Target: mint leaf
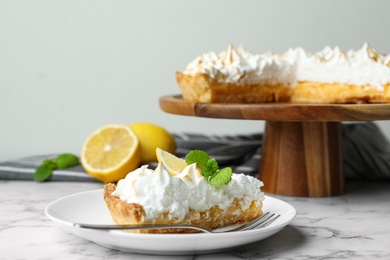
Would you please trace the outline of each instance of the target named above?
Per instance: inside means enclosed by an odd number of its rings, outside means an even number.
[[[227,185],[231,180],[232,174],[232,170],[229,166],[218,171],[214,176],[210,178],[209,183],[212,185]]]
[[[79,158],[73,154],[65,153],[64,154],[57,155],[59,156],[55,159],[55,163],[56,163],[58,168],[61,169],[70,167],[75,166],[78,164],[79,164]]]
[[[207,165],[210,158],[209,158],[208,154],[203,151],[199,150],[193,150],[187,154],[185,159],[188,166],[189,165],[195,163],[197,163],[197,167],[201,170],[203,176],[203,173],[208,173],[209,171],[209,169]]]
[[[194,164],[192,163],[197,163],[197,166],[207,181],[212,185],[225,185],[229,183],[231,179],[232,173],[232,169],[228,167],[218,171],[218,163],[214,158],[210,158],[206,152],[199,150],[193,150],[186,155],[186,161],[187,165]]]
[[[50,178],[54,169],[54,163],[50,164],[51,163],[45,163],[43,164],[37,168],[34,174],[33,179],[38,182],[42,182],[45,181]]]
[[[218,164],[214,158],[209,158],[209,160],[207,162],[207,169],[211,172],[210,176],[213,176],[218,170]]]

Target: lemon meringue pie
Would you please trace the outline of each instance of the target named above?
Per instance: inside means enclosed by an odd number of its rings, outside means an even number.
[[[253,177],[242,174],[233,174],[231,180],[227,185],[219,186],[213,186],[209,184],[200,172],[195,163],[187,166],[178,175],[171,175],[160,162],[154,170],[145,165],[130,173],[116,184],[106,184],[104,188],[104,200],[115,223],[120,224],[141,224],[145,223],[168,224],[193,224],[209,229],[217,228],[239,223],[248,222],[262,215],[262,203],[265,197],[261,189],[264,183]],[[176,228],[174,229],[136,230],[130,232],[149,233],[184,233],[197,232],[190,229]]]
[[[273,102],[324,103],[361,103],[390,102],[390,55],[382,55],[366,43],[358,50],[341,51],[338,47],[333,48],[327,47],[320,51],[311,54],[302,48],[291,48],[281,55],[270,53],[252,55],[242,47],[234,48],[231,44],[227,50],[219,53],[210,52],[199,55],[196,59],[189,63],[184,71],[175,74],[184,99],[189,101],[211,103],[250,103]]]

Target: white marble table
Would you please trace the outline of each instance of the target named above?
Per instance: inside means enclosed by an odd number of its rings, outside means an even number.
[[[101,188],[103,184],[93,183],[48,182],[40,184],[32,182],[12,181],[0,181],[0,259],[115,259],[270,259],[390,259],[390,182],[347,182],[345,195],[326,198],[310,198],[275,196],[286,201],[295,207],[298,213],[294,221],[278,233],[267,239],[233,250],[215,254],[190,256],[156,256],[133,254],[107,249],[72,235],[55,226],[44,214],[44,207],[52,201],[61,197],[77,192]]]

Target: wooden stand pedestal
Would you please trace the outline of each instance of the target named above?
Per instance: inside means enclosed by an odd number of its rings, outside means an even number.
[[[341,127],[339,122],[281,122],[267,121],[265,130],[260,167],[260,178],[266,184],[262,189],[266,192],[276,194],[296,196],[314,197],[323,196],[333,196],[343,194],[344,190],[344,184],[343,165],[341,141]]]

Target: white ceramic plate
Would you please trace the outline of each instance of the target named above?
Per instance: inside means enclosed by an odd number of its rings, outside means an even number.
[[[144,234],[130,233],[117,230],[97,230],[77,228],[73,226],[73,223],[106,224],[114,224],[103,199],[103,193],[102,189],[84,192],[67,196],[50,203],[45,209],[45,214],[58,225],[65,230],[75,235],[93,242],[104,247],[119,250],[136,253],[167,255],[179,255],[211,253],[230,249],[267,238],[279,231],[293,220],[296,214],[296,210],[289,204],[283,201],[269,196],[265,196],[264,205],[264,211],[282,215],[277,220],[265,228],[246,231],[241,231],[228,233],[210,234],[203,233],[189,234]]]

